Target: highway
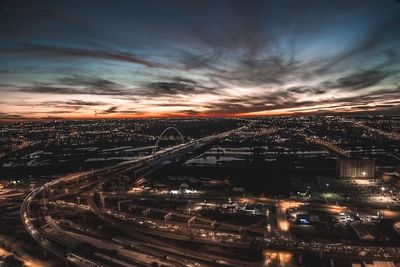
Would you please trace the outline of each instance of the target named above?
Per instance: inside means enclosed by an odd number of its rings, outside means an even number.
[[[182,246],[182,244],[192,244],[196,246],[211,246],[217,249],[251,249],[262,250],[269,249],[290,251],[303,254],[318,254],[327,256],[369,260],[378,259],[400,259],[400,247],[377,247],[360,244],[323,243],[290,239],[289,224],[286,217],[287,209],[306,204],[286,199],[281,199],[251,196],[241,197],[233,197],[229,200],[235,202],[259,203],[267,207],[276,206],[276,230],[281,234],[277,236],[269,235],[263,227],[245,227],[192,214],[184,213],[160,207],[148,206],[140,203],[146,199],[162,202],[169,201],[166,196],[158,193],[152,194],[139,194],[125,193],[117,196],[102,191],[102,185],[116,176],[131,171],[155,168],[169,160],[193,150],[200,144],[206,144],[226,137],[249,126],[244,126],[237,129],[187,142],[155,152],[151,155],[99,169],[71,174],[49,182],[35,189],[27,195],[21,206],[20,214],[24,227],[34,240],[45,249],[63,260],[79,266],[127,266],[148,265],[155,261],[167,266],[177,266],[179,261],[184,266],[208,266],[217,264],[223,266],[260,266],[261,262],[254,262],[236,258],[234,254],[229,254],[214,256],[206,251],[195,250]],[[127,236],[115,236],[110,239],[88,226],[82,232],[83,226],[72,222],[69,226],[53,217],[49,211],[44,211],[47,223],[39,229],[33,215],[32,209],[38,206],[67,209],[86,214],[90,211],[105,223],[125,232]],[[142,214],[133,214],[119,209],[99,207],[95,200],[102,197],[115,208],[116,200],[129,200],[126,205],[132,210],[139,210]],[[179,201],[193,203],[206,198],[209,203],[229,202],[227,197],[209,194],[197,195],[193,194]],[[349,208],[332,205],[316,203],[305,203],[311,208],[337,212]],[[88,204],[75,204],[61,199],[78,196]],[[75,248],[72,253],[67,246],[77,247],[82,244],[90,248],[85,252]],[[163,221],[148,215],[152,212],[170,218]],[[40,199],[50,195],[50,199],[42,200]],[[59,233],[54,238],[54,233]]]
[[[80,180],[96,180],[97,177],[106,176],[110,177],[113,174],[123,171],[127,171],[141,167],[152,162],[163,162],[167,160],[176,153],[182,152],[186,152],[191,148],[198,144],[205,144],[228,136],[236,131],[240,131],[248,126],[244,126],[237,129],[222,133],[197,139],[162,150],[158,151],[151,155],[117,164],[113,166],[90,171],[81,172],[68,175],[51,181],[35,189],[27,195],[21,205],[20,213],[21,219],[26,230],[34,240],[46,250],[66,261],[81,266],[87,266],[91,263],[96,266],[102,266],[102,264],[78,255],[69,253],[61,247],[48,239],[44,238],[37,228],[34,225],[32,215],[31,204],[47,192],[54,188],[62,187]],[[67,192],[67,189],[64,195],[71,195],[74,191]],[[106,257],[99,257],[106,260],[111,261]],[[115,261],[110,264],[114,265]]]
[[[186,240],[199,243],[206,243],[212,245],[224,247],[233,247],[242,248],[249,247],[261,249],[286,250],[304,254],[311,253],[321,254],[329,256],[356,259],[362,258],[366,259],[400,259],[400,247],[387,247],[371,246],[363,244],[349,244],[347,245],[335,243],[307,242],[299,240],[294,240],[271,237],[257,237],[245,242],[238,238],[238,240],[230,240],[227,231],[227,238],[222,241],[207,239],[189,237],[189,234],[181,231],[181,235],[170,234],[160,231],[154,231],[153,223],[161,223],[158,221],[147,217],[137,216],[133,217],[126,213],[122,213],[115,210],[103,209],[97,207],[93,201],[88,205],[93,205],[92,208],[99,214],[103,214],[103,216],[114,216],[113,222],[122,227],[123,224],[116,223],[122,220],[130,221],[131,224],[137,222],[147,224],[152,230],[147,232],[141,229],[141,231],[153,236],[166,237],[171,239]],[[300,205],[304,205],[302,203],[290,200],[267,198],[246,197],[245,199],[239,197],[236,199],[232,197],[232,201],[263,202],[269,204],[273,203],[278,206],[278,210],[282,214],[286,214],[285,210]],[[346,207],[342,207],[335,205],[316,203],[308,203],[307,207],[314,210],[323,210],[329,212],[337,213],[346,210]],[[288,232],[287,225],[287,219],[282,215],[277,218],[278,222],[278,228],[284,232]],[[246,227],[246,232],[260,233],[259,229],[255,228]],[[238,225],[227,224],[226,226],[230,228],[239,229]],[[154,209],[156,211],[167,213],[167,210],[158,209]],[[148,208],[153,209],[153,207],[140,206],[141,210]],[[200,227],[202,226],[193,224],[192,228]],[[200,218],[208,223],[211,221],[204,218]],[[177,223],[167,221],[173,225]],[[208,229],[208,227],[203,227],[203,230]],[[186,218],[188,216],[180,214]],[[222,198],[218,197],[219,201]],[[215,232],[215,229],[210,230]]]

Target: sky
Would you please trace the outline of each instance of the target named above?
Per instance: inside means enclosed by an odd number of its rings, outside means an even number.
[[[38,1],[0,0],[0,120],[71,118],[122,118],[190,116],[258,116],[304,114],[400,114],[400,0],[345,0],[341,1],[307,0],[240,0],[197,0],[73,1]]]

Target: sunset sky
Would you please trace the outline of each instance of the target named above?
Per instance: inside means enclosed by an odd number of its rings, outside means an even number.
[[[216,116],[341,113],[347,112],[364,113],[400,114],[400,1],[392,0],[324,1],[286,0],[266,1],[204,1],[165,0],[121,1],[34,1],[0,0],[0,119],[53,118],[91,118],[177,116]]]

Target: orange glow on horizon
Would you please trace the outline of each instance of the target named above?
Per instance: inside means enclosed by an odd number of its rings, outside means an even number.
[[[183,112],[139,112],[136,114],[121,113],[103,114],[99,113],[95,114],[91,113],[72,113],[67,115],[57,116],[43,116],[37,115],[18,118],[0,118],[0,121],[24,121],[47,120],[84,120],[107,119],[147,119],[170,118],[232,118],[237,117],[241,118],[252,117],[288,116],[298,116],[318,114],[325,115],[323,114],[347,113],[351,114],[359,110],[353,110],[347,106],[339,108],[335,107],[324,106],[316,107],[305,107],[289,109],[284,109],[263,111],[240,113],[223,113],[201,112],[194,114],[190,114]]]

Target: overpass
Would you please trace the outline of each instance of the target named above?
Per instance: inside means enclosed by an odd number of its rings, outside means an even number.
[[[44,184],[30,192],[21,204],[20,214],[23,225],[30,236],[41,246],[47,251],[48,251],[65,261],[73,263],[79,266],[88,266],[88,262],[93,262],[93,261],[82,256],[75,254],[68,253],[58,245],[47,238],[34,225],[32,221],[32,216],[31,204],[43,194],[53,188],[59,186],[67,185],[80,180],[86,180],[88,181],[104,175],[110,176],[110,175],[124,171],[124,172],[138,168],[155,161],[162,162],[174,156],[174,154],[181,152],[185,152],[193,148],[198,144],[211,142],[227,136],[246,127],[247,126],[243,126],[236,129],[221,133],[201,138],[184,143],[179,144],[162,150],[156,151],[153,154],[117,164],[112,166],[101,168],[96,170],[80,172],[67,175]],[[169,127],[163,131],[156,143],[157,147],[160,140],[165,132],[175,129],[180,133],[176,128]],[[46,217],[48,222],[53,222],[52,217]],[[53,223],[51,223],[53,227],[55,227]],[[64,194],[67,195],[67,190]],[[97,186],[100,182],[98,180]]]

